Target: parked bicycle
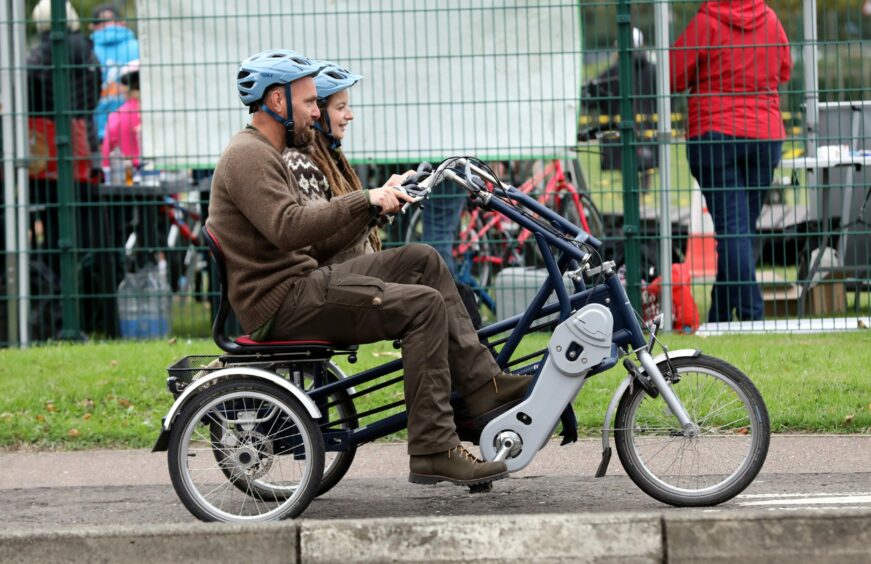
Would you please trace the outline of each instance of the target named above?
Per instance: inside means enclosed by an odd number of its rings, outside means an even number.
[[[765,403],[752,381],[736,367],[696,350],[667,351],[653,357],[658,323],[650,324],[648,339],[610,260],[594,263],[601,242],[524,192],[503,185],[483,162],[456,157],[442,162],[433,172],[421,172],[406,190],[421,196],[446,179],[465,187],[476,207],[501,214],[532,232],[549,275],[524,313],[481,329],[479,334],[504,369],[535,376],[524,400],[476,428],[458,420],[460,438],[479,443],[484,460],[504,460],[511,473],[526,467],[549,440],[558,422],[562,422],[564,446],[578,439],[572,402],[588,379],[621,363],[627,374],[614,393],[606,411],[602,430],[603,458],[596,476],[604,476],[611,456],[611,434],[622,465],[635,484],[657,500],[676,506],[705,506],[723,503],[740,493],[754,480],[766,459],[771,429]],[[405,428],[408,419],[404,412],[389,414],[363,426],[362,419],[394,410],[404,402],[392,402],[358,413],[356,400],[402,380],[400,359],[347,377],[331,360],[340,354],[355,362],[356,346],[317,341],[256,342],[245,336],[231,341],[222,329],[228,314],[227,281],[220,244],[214,233],[204,232],[220,271],[222,302],[212,333],[223,355],[185,357],[169,368],[168,389],[177,398],[165,417],[154,451],[168,451],[168,466],[174,489],[186,507],[201,520],[251,522],[299,516],[317,496],[337,484],[351,465],[357,447]],[[545,349],[514,358],[523,335],[546,328],[553,332]],[[575,287],[570,295],[562,282],[566,273]],[[535,321],[558,312],[558,321],[539,323]],[[558,303],[544,305],[555,291]]]
[[[526,266],[528,256],[541,257],[536,248],[533,232],[500,214],[491,210],[483,210],[469,202],[461,215],[452,250],[456,266],[456,277],[458,281],[471,287],[479,297],[479,301],[492,311],[496,311],[495,301],[487,289],[498,270],[507,266]],[[559,159],[549,162],[516,189],[521,192],[535,197],[539,203],[556,212],[575,225],[597,237],[603,237],[605,229],[603,217],[588,194],[576,188],[569,180]],[[420,242],[422,233],[422,212],[418,208],[409,220],[405,235],[405,243]],[[485,183],[487,191],[494,191],[494,183]]]

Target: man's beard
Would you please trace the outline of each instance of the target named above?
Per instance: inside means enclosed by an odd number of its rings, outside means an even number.
[[[292,135],[288,135],[287,143],[289,147],[296,148],[303,148],[313,143],[314,139],[314,132],[312,128],[308,126],[303,126],[301,129],[299,125],[295,125]]]

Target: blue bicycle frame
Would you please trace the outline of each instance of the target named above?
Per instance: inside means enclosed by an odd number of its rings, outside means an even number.
[[[499,365],[506,369],[530,360],[539,359],[533,363],[514,369],[515,372],[538,375],[546,350],[509,362],[525,334],[532,330],[534,321],[559,312],[559,322],[567,319],[572,312],[588,304],[601,304],[612,312],[614,323],[611,356],[589,372],[588,376],[608,370],[616,364],[621,351],[635,350],[648,375],[651,371],[663,378],[649,354],[641,324],[618,277],[611,270],[602,274],[603,282],[587,289],[579,272],[573,276],[574,292],[570,296],[563,283],[563,274],[570,268],[588,262],[589,255],[576,241],[597,250],[602,243],[524,193],[512,188],[506,189],[506,199],[491,193],[471,188],[473,196],[483,208],[495,210],[533,233],[543,257],[548,276],[523,314],[487,326],[478,331],[479,338],[491,348]],[[344,450],[388,435],[407,427],[407,415],[403,411],[357,429],[329,429],[345,421],[328,422],[323,426],[326,450]],[[397,360],[322,386],[318,381],[307,394],[319,404],[325,405],[330,394],[345,391],[353,399],[401,381],[402,375],[359,391],[351,391],[355,387],[402,370],[402,361]],[[575,418],[570,405],[562,419],[566,441],[577,438]],[[356,420],[401,406],[403,402],[399,401],[354,415]],[[689,420],[678,401],[675,412],[683,425]],[[495,343],[488,343],[488,339],[508,331],[510,336]],[[558,303],[544,305],[555,291]],[[565,236],[558,236],[540,222],[545,222]],[[526,212],[508,202],[507,197],[518,203]],[[541,219],[536,219],[527,212],[537,215]],[[498,352],[493,349],[502,344]]]

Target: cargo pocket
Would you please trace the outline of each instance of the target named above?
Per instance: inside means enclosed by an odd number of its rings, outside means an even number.
[[[333,272],[328,285],[325,301],[330,304],[364,308],[379,308],[383,305],[384,293],[384,283],[378,279],[360,275],[339,273]]]

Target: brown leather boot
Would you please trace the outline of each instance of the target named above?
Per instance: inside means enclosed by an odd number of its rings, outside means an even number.
[[[464,399],[466,410],[461,414],[462,418],[472,420],[481,420],[488,419],[520,402],[525,394],[532,380],[532,376],[507,374],[502,372],[482,387],[467,395]]]
[[[442,481],[446,481],[459,485],[466,485],[470,486],[489,482],[507,477],[508,473],[505,462],[484,462],[477,458],[462,446],[462,444],[448,451],[430,455],[411,455],[410,460],[410,469],[409,482],[419,484],[434,484]]]

